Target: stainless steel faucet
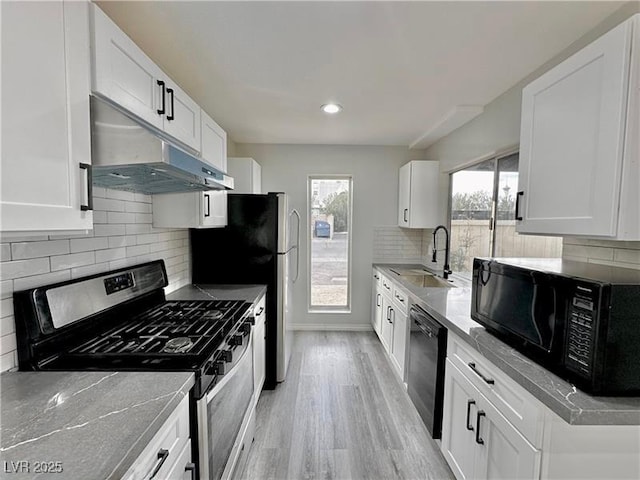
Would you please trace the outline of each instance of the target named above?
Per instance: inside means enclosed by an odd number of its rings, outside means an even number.
[[[444,279],[448,279],[448,277],[452,272],[450,268],[449,262],[450,244],[449,233],[447,228],[443,225],[439,225],[434,229],[433,234],[433,241],[432,262],[436,263],[437,261],[436,234],[440,229],[444,230],[446,237],[445,259],[444,263],[443,276]]]

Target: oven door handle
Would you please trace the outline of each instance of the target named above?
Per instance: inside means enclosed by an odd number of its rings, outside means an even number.
[[[244,342],[243,344],[244,350],[234,363],[229,372],[224,374],[221,380],[215,384],[211,390],[206,394],[206,400],[208,404],[212,399],[225,385],[228,381],[234,377],[238,370],[238,367],[242,362],[244,358],[248,353],[252,351],[251,344],[252,346],[252,342],[253,330],[249,336],[245,346]]]

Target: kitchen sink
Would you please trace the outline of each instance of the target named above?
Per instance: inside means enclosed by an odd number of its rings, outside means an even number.
[[[455,288],[453,285],[445,280],[438,277],[434,274],[424,269],[389,269],[401,278],[419,287],[436,288]]]

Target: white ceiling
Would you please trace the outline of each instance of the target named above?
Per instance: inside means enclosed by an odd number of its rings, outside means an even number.
[[[411,145],[443,123],[457,106],[484,106],[590,30],[620,6],[619,2],[201,2],[174,1],[170,2],[98,2],[108,15],[227,131],[232,140],[243,143],[286,143],[384,145]],[[337,117],[321,113],[320,104],[335,100],[345,108]]]

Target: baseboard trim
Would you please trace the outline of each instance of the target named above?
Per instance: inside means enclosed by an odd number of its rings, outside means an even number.
[[[295,331],[373,331],[371,324],[290,324],[290,328]]]

